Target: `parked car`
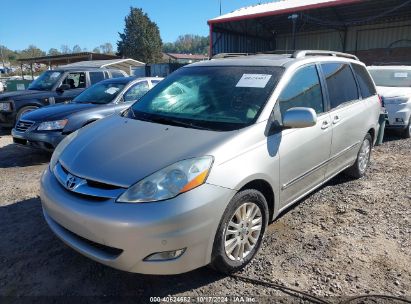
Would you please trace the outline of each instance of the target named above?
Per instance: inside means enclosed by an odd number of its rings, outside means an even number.
[[[386,128],[395,129],[401,132],[405,138],[411,138],[411,66],[372,66],[368,68],[370,73],[377,87],[378,93],[382,96],[384,105],[388,115],[388,121],[386,124]]]
[[[4,90],[4,86],[2,81],[0,81],[0,92],[1,94]]]
[[[108,78],[123,77],[128,75],[121,70],[111,69],[83,68],[75,67],[77,68],[66,68],[46,71],[42,74],[29,85],[28,90],[10,92],[6,92],[0,95],[0,127],[13,127],[22,115],[28,112],[47,105],[66,102],[71,100],[91,85]]]
[[[179,69],[157,85],[121,115],[114,115],[70,134],[57,147],[41,179],[41,197],[44,216],[52,231],[68,245],[92,259],[121,270],[149,274],[175,274],[189,271],[208,264],[219,271],[232,272],[243,268],[258,251],[267,225],[288,207],[344,170],[356,178],[363,176],[368,166],[372,147],[377,133],[380,102],[374,85],[364,65],[353,55],[332,52],[300,51],[292,55],[253,55],[196,63]]]
[[[119,114],[135,102],[156,84],[162,80],[162,78],[146,78],[120,77],[101,81],[87,89],[75,98],[70,103],[47,106],[30,112],[23,115],[12,130],[12,135],[14,143],[38,147],[47,151],[53,150],[64,137],[82,127],[102,118],[115,114]]]

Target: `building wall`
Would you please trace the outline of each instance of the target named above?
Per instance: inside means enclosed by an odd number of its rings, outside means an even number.
[[[343,51],[363,56],[365,61],[370,61],[375,62],[382,54],[385,61],[396,62],[394,61],[403,62],[406,58],[403,51],[394,51],[394,49],[411,47],[411,20],[407,21],[383,23],[370,25],[354,26],[349,27],[347,32],[334,30],[326,30],[311,32],[296,33],[296,49],[311,49]],[[244,53],[249,52],[259,52],[279,50],[284,51],[292,51],[292,34],[279,35],[271,40],[265,40],[254,37],[247,37],[226,33],[213,33],[213,54],[232,52]]]
[[[346,38],[346,47],[345,51],[352,52],[381,48],[388,48],[394,42],[402,40],[408,40],[411,47],[411,19],[410,21],[386,23],[371,25],[349,27]],[[300,33],[296,35],[296,45],[297,49],[323,49],[339,51],[344,51],[344,39],[345,35],[344,31],[328,30],[322,31]],[[288,50],[292,47],[292,34],[282,35],[277,37],[277,49]]]

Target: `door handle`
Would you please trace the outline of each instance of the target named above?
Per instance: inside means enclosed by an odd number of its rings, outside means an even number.
[[[322,129],[324,130],[325,129],[329,128],[329,124],[330,125],[328,121],[326,120],[324,121],[323,122],[321,128]]]
[[[337,124],[341,119],[337,114],[335,117],[334,115],[333,124]]]

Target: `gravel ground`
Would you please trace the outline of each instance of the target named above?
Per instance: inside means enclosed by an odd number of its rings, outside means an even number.
[[[261,251],[250,264],[239,275],[274,283],[300,290],[334,303],[351,296],[373,294],[381,294],[404,297],[411,297],[411,225],[410,221],[411,189],[411,140],[400,139],[389,133],[383,145],[374,149],[371,166],[366,177],[359,180],[352,180],[340,175],[284,213],[278,220],[269,226]],[[206,267],[186,274],[175,276],[146,276],[118,271],[89,260],[67,247],[51,233],[43,219],[39,197],[39,179],[49,160],[49,156],[37,151],[13,145],[10,136],[0,129],[0,216],[0,296],[7,296],[10,301],[25,296],[96,296],[105,301],[120,296],[140,297],[148,303],[150,297],[181,296],[231,296],[230,301],[235,301],[235,296],[250,297],[257,302],[303,303],[308,301],[288,296],[283,292],[258,283],[217,274]],[[381,303],[381,300],[375,300],[364,303]],[[396,303],[393,299],[385,303]]]

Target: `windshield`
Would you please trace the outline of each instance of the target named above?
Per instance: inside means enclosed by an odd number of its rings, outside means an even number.
[[[377,86],[396,87],[411,87],[411,70],[399,69],[398,70],[392,69],[370,69],[369,71]]]
[[[57,82],[60,78],[63,73],[64,72],[56,71],[47,71],[43,73],[29,85],[28,89],[31,90],[51,90],[52,88]]]
[[[114,83],[105,82],[101,83],[97,83],[84,91],[75,98],[74,97],[73,102],[78,103],[87,103],[102,104],[106,104],[112,102],[116,98],[120,91],[124,88],[126,84],[122,83]]]
[[[186,127],[222,131],[236,130],[248,126],[255,122],[274,89],[283,70],[279,67],[225,67],[200,67],[182,68],[162,81],[133,105],[127,115],[130,118]]]

